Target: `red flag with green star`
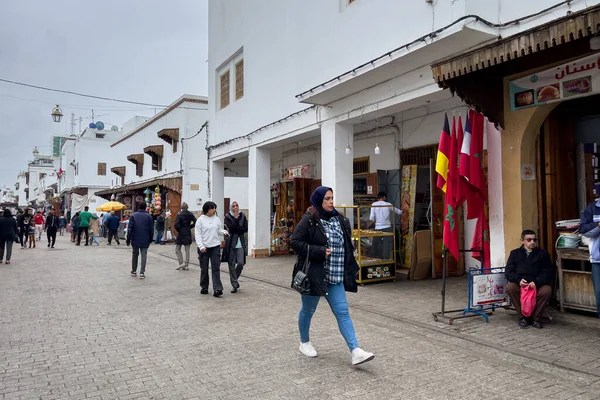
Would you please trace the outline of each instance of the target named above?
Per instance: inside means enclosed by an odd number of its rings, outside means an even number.
[[[459,261],[459,235],[457,211],[458,191],[458,140],[455,125],[455,118],[453,118],[452,123],[450,143],[449,166],[446,185],[447,184],[444,208],[444,219],[443,242],[456,261]]]

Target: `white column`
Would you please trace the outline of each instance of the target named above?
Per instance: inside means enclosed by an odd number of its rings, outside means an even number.
[[[486,119],[485,125],[487,137],[488,165],[488,191],[489,213],[490,243],[490,259],[492,267],[501,267],[505,265],[506,257],[504,238],[504,221],[502,183],[502,162],[501,139],[501,133]]]
[[[336,206],[345,205],[353,205],[353,151],[348,155],[345,148],[349,145],[353,149],[353,126],[344,124],[324,123],[321,127],[322,186],[327,186],[332,188],[334,193],[334,202]]]
[[[265,257],[269,256],[270,250],[270,215],[271,211],[270,184],[270,150],[264,148],[250,147],[249,152],[249,180],[248,185],[249,191],[248,195],[249,205],[248,255],[252,257]]]
[[[211,161],[210,170],[210,180],[211,198],[210,200],[217,204],[217,208],[218,214],[222,222],[225,214],[224,207],[224,163],[217,161]],[[203,203],[206,202],[203,198]]]

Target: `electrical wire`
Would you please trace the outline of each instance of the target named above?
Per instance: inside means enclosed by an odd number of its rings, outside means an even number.
[[[392,57],[392,54],[404,49],[408,49],[414,45],[436,37],[437,35],[466,20],[473,20],[473,22],[479,22],[491,28],[505,28],[512,25],[517,25],[526,20],[533,18],[551,11],[562,6],[571,4],[574,0],[566,0],[546,8],[535,13],[525,16],[503,23],[493,23],[477,15],[470,14],[461,17],[445,26],[420,37],[410,42],[388,52],[383,55],[366,62],[340,75],[301,93],[294,97],[301,98],[319,88],[324,88],[329,84],[336,81],[341,81],[341,78],[345,77],[351,74],[355,77],[357,71],[369,65],[374,66],[375,62],[379,61],[387,57]]]
[[[83,97],[115,102],[130,104],[147,106],[159,108],[167,108],[171,106],[149,103],[139,102],[127,100],[105,97],[93,95],[86,94],[70,91],[64,90],[45,87],[11,80],[0,78],[0,82],[3,82],[15,85],[27,87],[42,90],[66,94]],[[201,109],[199,108],[188,108],[191,109]],[[177,107],[182,109],[185,107]]]
[[[181,147],[180,168],[180,173],[183,173],[183,166],[184,146],[184,141],[192,139],[200,134],[208,125],[208,121],[206,121],[200,128],[197,133],[190,137],[180,139]]]

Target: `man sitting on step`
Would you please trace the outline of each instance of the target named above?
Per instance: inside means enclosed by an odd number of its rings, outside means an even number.
[[[547,303],[550,299],[552,294],[552,289],[550,285],[553,270],[551,261],[548,252],[537,247],[537,240],[536,233],[531,230],[524,230],[521,235],[521,240],[522,246],[516,249],[511,251],[510,255],[507,262],[505,271],[506,277],[509,283],[507,287],[507,293],[510,297],[519,317],[518,323],[520,328],[524,329],[529,328],[530,325],[538,329],[543,327],[540,320]],[[536,306],[531,316],[525,317],[521,311],[521,289],[527,287],[536,290]]]

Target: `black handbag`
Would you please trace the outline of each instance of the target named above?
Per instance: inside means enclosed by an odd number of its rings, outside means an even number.
[[[310,245],[308,245],[306,257],[304,265],[302,269],[297,271],[294,277],[292,287],[298,292],[303,295],[306,295],[310,294],[310,284],[308,274],[309,263]]]

